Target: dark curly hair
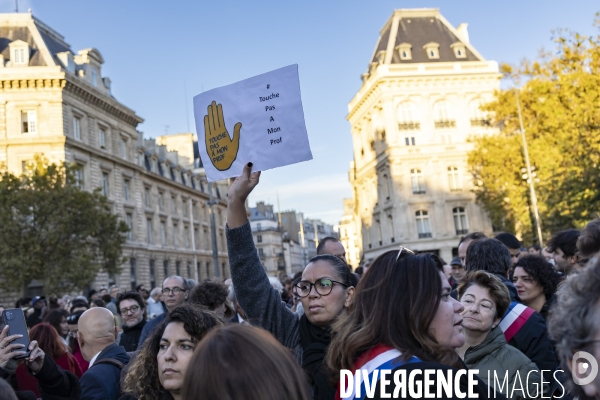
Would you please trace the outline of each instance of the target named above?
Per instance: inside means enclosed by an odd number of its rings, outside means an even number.
[[[188,301],[195,304],[208,308],[210,310],[214,310],[226,302],[228,294],[228,289],[224,284],[216,281],[206,280],[195,286],[191,291]]]
[[[556,271],[553,266],[542,257],[537,255],[526,255],[519,258],[518,262],[514,266],[515,268],[520,267],[524,269],[526,273],[530,275],[535,282],[542,286],[544,294],[547,300],[555,294],[559,284],[561,281],[561,276]]]
[[[123,392],[139,399],[158,400],[171,397],[170,393],[162,387],[159,378],[157,357],[160,346],[160,341],[167,326],[171,323],[182,323],[185,331],[190,335],[195,343],[199,342],[212,327],[223,325],[223,320],[213,312],[192,304],[185,304],[175,308],[163,322],[155,328],[150,336],[143,344],[139,353],[131,364],[124,380]]]

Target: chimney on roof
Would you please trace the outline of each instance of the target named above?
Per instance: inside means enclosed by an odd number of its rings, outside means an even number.
[[[468,24],[466,23],[461,23],[456,29],[459,39],[466,44],[469,44],[469,38],[468,29],[467,31]]]

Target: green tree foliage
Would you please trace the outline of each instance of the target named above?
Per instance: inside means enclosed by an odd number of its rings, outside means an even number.
[[[91,193],[78,188],[75,179],[76,166],[51,164],[37,155],[35,161],[27,165],[22,176],[13,175],[4,168],[0,177],[0,284],[4,290],[22,290],[32,279],[41,280],[47,293],[61,293],[79,289],[92,282],[98,272],[116,273],[122,261],[122,246],[126,239],[127,225],[112,213],[106,198],[100,194],[99,189]]]
[[[580,227],[595,216],[600,208],[600,35],[588,38],[569,31],[559,31],[556,40],[557,52],[542,54],[536,62],[525,61],[518,67],[503,65],[501,69],[504,76],[521,85],[519,95],[531,164],[536,167],[536,191],[544,234],[568,227]],[[533,240],[528,183],[523,179],[521,170],[525,165],[516,101],[515,89],[497,91],[493,102],[482,107],[493,115],[494,123],[501,128],[499,134],[474,138],[475,148],[469,155],[468,162],[474,179],[476,197],[488,212],[496,229],[520,232],[528,242]],[[595,26],[600,27],[598,15]]]

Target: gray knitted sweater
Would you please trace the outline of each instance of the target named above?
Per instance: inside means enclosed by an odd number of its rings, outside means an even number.
[[[300,343],[299,315],[292,312],[281,299],[280,294],[271,285],[264,268],[260,261],[253,239],[249,221],[242,226],[234,229],[226,229],[231,277],[238,302],[252,325],[259,326],[271,332],[278,341],[286,347],[292,350],[298,362],[302,364],[303,349]]]

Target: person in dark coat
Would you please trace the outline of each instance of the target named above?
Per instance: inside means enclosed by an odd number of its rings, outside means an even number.
[[[120,396],[120,377],[123,366],[128,363],[129,357],[124,348],[116,344],[117,332],[113,314],[106,308],[95,307],[83,313],[78,323],[78,340],[83,357],[89,361],[89,367],[80,380],[83,400],[117,400]]]
[[[152,332],[154,328],[164,321],[168,313],[178,306],[184,304],[188,299],[190,287],[186,280],[179,276],[172,276],[165,279],[162,286],[163,297],[167,311],[151,320],[143,328],[138,344],[139,347]]]
[[[33,308],[33,312],[26,318],[27,328],[31,328],[37,324],[43,322],[45,308],[46,306],[46,301],[44,296],[37,296],[32,300],[31,304]]]
[[[145,302],[139,292],[129,291],[119,298],[116,305],[118,314],[120,315],[123,321],[123,332],[120,336],[119,345],[125,348],[126,352],[133,352],[137,350],[140,337],[143,329],[146,324],[146,317],[147,315]]]
[[[81,398],[81,387],[78,378],[73,374],[58,367],[51,357],[46,357],[45,353],[39,348],[37,341],[33,340],[29,345],[28,349],[31,353],[25,360],[28,370],[34,375],[38,382],[40,393],[40,399],[45,400],[53,399],[78,400]],[[18,344],[10,343],[17,338],[17,335],[8,336],[8,325],[0,333],[0,379],[9,379],[15,372],[17,364],[13,358],[23,354]],[[37,397],[32,391],[17,391],[16,395],[18,399],[36,399]]]

